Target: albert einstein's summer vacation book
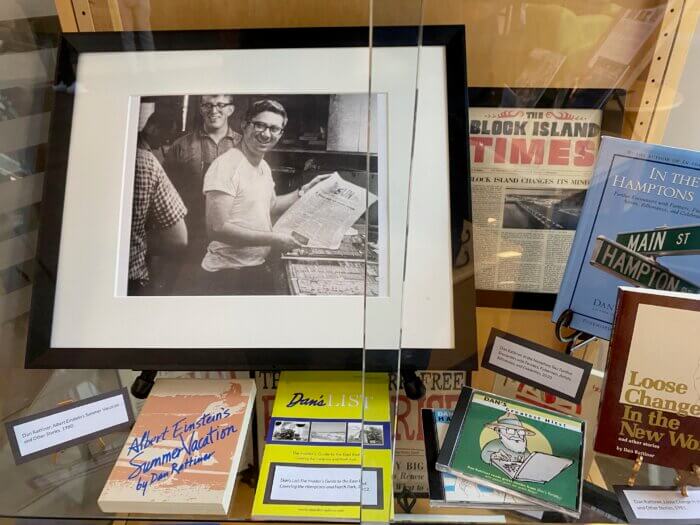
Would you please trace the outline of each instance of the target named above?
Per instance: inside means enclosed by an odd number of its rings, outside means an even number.
[[[466,480],[493,488],[541,506],[576,517],[580,516],[585,422],[577,418],[485,392],[464,387],[435,465],[438,470]]]
[[[697,351],[700,338],[700,295],[664,292],[623,287],[619,291],[615,321],[609,350],[605,387],[600,408],[598,430],[594,447],[598,452],[634,460],[640,455],[644,462],[689,471],[700,457],[700,356]]]
[[[255,381],[243,379],[158,379],[141,411],[98,500],[98,505],[104,512],[125,513],[190,514],[224,515],[228,512],[234,489],[237,473],[250,423],[255,395]]]
[[[700,292],[700,153],[686,150],[608,137],[603,137],[592,179],[586,196],[552,318],[555,322],[570,309],[570,327],[609,340],[618,287],[626,285],[677,292],[696,293]]]
[[[362,406],[363,372],[297,372],[283,371],[280,376],[268,430],[252,513],[253,519],[333,521],[387,522],[391,519],[393,496],[389,391],[388,374],[364,373],[364,411]]]

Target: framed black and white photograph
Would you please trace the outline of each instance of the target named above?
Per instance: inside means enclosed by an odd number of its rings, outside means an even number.
[[[358,349],[449,349],[455,347],[452,290],[453,239],[459,238],[469,197],[466,133],[464,28],[459,26],[424,27],[420,47],[416,28],[373,28],[373,48],[368,48],[369,28],[190,31],[183,32],[68,34],[61,39],[39,240],[26,361],[27,367],[178,369],[330,368],[362,363]]]

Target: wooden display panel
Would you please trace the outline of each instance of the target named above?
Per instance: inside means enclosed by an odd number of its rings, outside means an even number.
[[[663,8],[667,2],[659,0],[627,0],[621,4],[606,2],[592,4],[585,0],[515,2],[511,0],[423,0],[423,13],[418,0],[374,0],[371,22],[375,25],[417,25],[421,20],[425,24],[465,24],[468,34],[468,55],[470,86],[523,87],[523,73],[533,50],[542,50],[565,59],[562,65],[547,87],[626,88],[632,85],[643,68],[653,45],[647,41],[640,46],[616,85],[612,86],[607,73],[592,67],[603,43],[611,36],[625,31],[618,23],[627,9],[642,10]],[[165,30],[276,27],[363,26],[370,24],[369,0],[287,0],[282,9],[276,0],[202,0],[155,0],[134,2],[122,0],[71,0],[79,31],[130,30]],[[65,9],[59,9],[64,31],[71,31],[76,26]],[[57,4],[65,4],[67,0],[56,0]],[[628,45],[637,45],[632,38]],[[92,20],[83,22],[85,15]]]
[[[465,24],[468,37],[469,86],[531,87],[527,75],[528,59],[536,50],[544,50],[548,55],[563,58],[562,63],[543,87],[620,88],[628,90],[623,136],[652,141],[662,135],[665,122],[663,112],[673,98],[697,19],[697,2],[693,0],[625,0],[621,2],[591,2],[587,0],[524,1],[496,0],[374,0],[371,14],[369,0],[287,0],[282,8],[277,0],[157,0],[130,2],[121,0],[55,0],[64,31],[165,30],[267,27],[363,26],[372,25]],[[485,308],[477,308],[477,326],[479,359],[491,328],[495,327],[561,350],[564,346],[555,340],[549,312]],[[644,39],[626,39],[623,17],[633,9],[640,18],[658,16],[658,23]],[[616,56],[626,56],[630,61],[612,77],[603,69],[594,67],[599,56],[608,56],[613,45]],[[473,376],[476,388],[489,388],[493,382],[493,372],[481,370]]]

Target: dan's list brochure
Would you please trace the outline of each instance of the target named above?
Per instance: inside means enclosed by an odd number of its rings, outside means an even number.
[[[360,519],[364,522],[388,522],[391,517],[392,494],[390,417],[388,375],[377,373],[364,374],[364,411],[362,406],[363,376],[361,372],[286,372],[281,373],[267,436],[252,514],[254,519],[305,519],[331,521]]]
[[[255,393],[254,380],[226,379],[161,379],[156,382],[112,471],[97,502],[103,512],[126,513],[201,514],[223,515],[227,513],[232,498],[235,481],[250,421]]]

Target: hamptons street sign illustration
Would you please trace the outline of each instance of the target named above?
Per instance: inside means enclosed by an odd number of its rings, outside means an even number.
[[[700,225],[692,225],[669,228],[663,227],[644,231],[620,233],[616,237],[617,242],[638,253],[646,255],[657,256],[685,255],[700,254]]]
[[[700,293],[700,287],[675,274],[651,258],[638,253],[615,241],[611,241],[602,236],[597,236],[592,258],[590,262],[593,266],[612,274],[628,282],[646,288],[691,293]]]

